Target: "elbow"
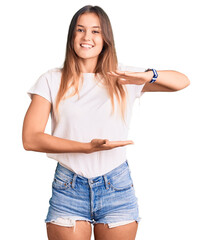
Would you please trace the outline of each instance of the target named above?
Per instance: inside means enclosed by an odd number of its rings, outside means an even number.
[[[185,75],[184,86],[183,88],[185,88],[189,86],[190,85],[190,81],[188,77],[186,76]]]
[[[24,139],[22,140],[23,148],[27,151],[31,151],[32,149],[29,142]]]
[[[28,145],[24,144],[23,143],[23,147],[26,151],[30,151],[30,149]]]
[[[23,148],[27,151],[39,151],[40,153],[41,149],[41,145],[40,147],[38,136],[41,133],[29,133],[31,134],[27,133],[29,134],[23,134],[22,139]]]
[[[185,75],[184,74],[182,81],[181,80],[181,84],[178,85],[174,90],[174,91],[178,91],[183,89],[189,86],[190,85],[190,81],[188,77]]]
[[[22,137],[22,141],[23,147],[26,151],[32,151],[33,149],[32,138],[30,134],[23,133]]]

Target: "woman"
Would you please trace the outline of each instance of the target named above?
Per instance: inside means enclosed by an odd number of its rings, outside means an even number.
[[[88,5],[82,8],[73,16],[69,29],[66,50],[66,55],[63,67],[52,69],[41,75],[37,81],[28,92],[32,100],[25,117],[23,127],[23,145],[26,150],[42,152],[46,152],[47,156],[58,161],[52,186],[52,195],[49,210],[46,218],[47,234],[50,240],[59,240],[73,239],[88,240],[91,236],[91,224],[94,224],[94,235],[96,240],[135,239],[138,224],[140,220],[137,201],[128,163],[126,156],[126,146],[134,142],[130,140],[126,140],[127,136],[133,103],[135,99],[140,97],[144,92],[161,91],[178,91],[189,85],[189,80],[184,74],[174,71],[158,71],[151,69],[128,67],[117,62],[112,29],[108,16],[101,7]],[[52,120],[52,135],[44,133],[50,112]]]

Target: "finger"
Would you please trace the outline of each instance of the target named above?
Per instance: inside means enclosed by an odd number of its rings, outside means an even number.
[[[117,69],[116,69],[114,73],[117,74],[122,75],[126,75],[126,71],[121,71]]]
[[[126,140],[128,141],[112,141],[109,143],[116,145],[122,145],[133,144],[135,143],[131,140]]]
[[[108,150],[119,147],[124,147],[126,145],[130,144],[134,144],[133,141],[112,141],[108,142],[108,143],[98,147],[100,151],[101,150]]]
[[[119,78],[118,81],[120,84],[128,84],[129,82],[124,78]]]
[[[124,76],[130,76],[136,74],[134,72],[128,71],[121,71],[117,69],[117,70],[114,71],[115,73],[116,74]]]
[[[122,75],[125,76],[126,71],[115,70],[113,71],[107,72],[108,74],[118,76]]]
[[[123,77],[131,79],[133,77],[138,78],[139,77],[140,78],[143,73],[139,72],[124,71],[116,70],[115,71],[116,76],[119,75],[121,77]]]
[[[132,77],[135,77],[135,75],[133,75],[133,72],[121,71],[116,70],[116,72],[110,71],[112,72],[108,72],[108,74],[112,77],[118,77],[118,81],[122,84],[127,84],[131,82],[127,82],[127,78],[129,80],[131,80]]]
[[[125,76],[125,73],[127,72],[116,70],[115,71],[111,71],[107,73],[110,75],[115,76]]]
[[[109,142],[109,140],[108,139],[104,139],[104,143],[102,144],[108,144]]]
[[[106,139],[100,139],[99,143],[100,145],[105,144],[110,140]]]
[[[126,140],[128,141],[122,141],[123,144],[133,144],[135,143],[131,140]]]
[[[120,75],[112,71],[110,72],[106,72],[111,76],[116,77]]]
[[[105,144],[110,140],[107,139],[93,139],[92,142],[95,146],[99,146]]]

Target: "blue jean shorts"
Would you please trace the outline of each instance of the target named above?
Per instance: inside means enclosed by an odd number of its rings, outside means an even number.
[[[86,178],[71,171],[58,163],[56,169],[52,185],[52,195],[49,201],[50,206],[48,212],[45,222],[50,222],[61,226],[70,227],[75,227],[76,220],[84,220],[92,224],[101,223],[108,224],[109,229],[110,228],[126,224],[134,221],[138,222],[142,219],[139,216],[139,212],[137,198],[135,194],[131,172],[129,168],[128,161],[126,161],[111,171],[101,176],[90,178]]]

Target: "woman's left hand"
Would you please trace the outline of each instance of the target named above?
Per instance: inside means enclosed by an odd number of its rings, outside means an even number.
[[[150,81],[153,76],[153,75],[152,71],[146,72],[138,72],[124,71],[116,70],[113,72],[108,72],[108,73],[110,76],[118,78],[118,82],[121,84],[133,84],[140,85],[145,84],[145,83]]]

